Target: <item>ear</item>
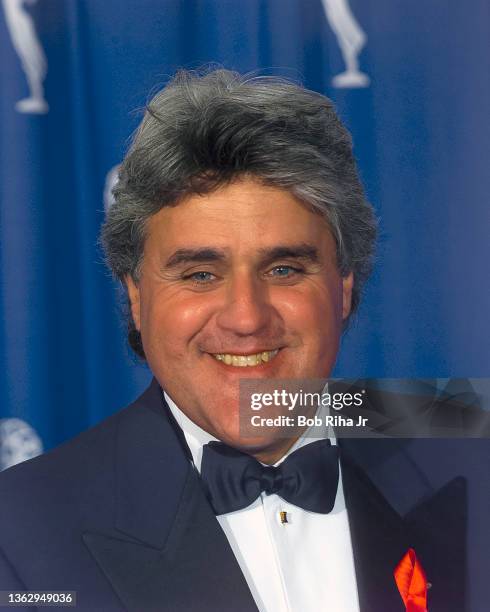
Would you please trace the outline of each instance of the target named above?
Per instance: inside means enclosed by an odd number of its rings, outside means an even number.
[[[131,275],[128,274],[125,278],[126,285],[131,308],[131,311],[134,323],[137,330],[140,331],[140,291],[134,280]]]
[[[352,271],[347,276],[342,278],[342,319],[346,320],[349,315],[351,311],[352,299],[352,293],[354,278]]]

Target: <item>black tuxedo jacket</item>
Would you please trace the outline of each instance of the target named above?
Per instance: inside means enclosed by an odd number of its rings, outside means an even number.
[[[77,611],[89,611],[250,612],[258,610],[232,551],[202,491],[198,474],[190,463],[178,433],[172,425],[157,381],[133,404],[69,442],[44,455],[0,473],[0,590],[77,590]],[[467,612],[465,559],[466,491],[464,478],[450,479],[443,488],[435,489],[409,456],[406,442],[383,440],[342,440],[341,445],[342,473],[352,535],[361,612],[403,612],[404,607],[393,578],[393,569],[410,546],[414,548],[432,586],[429,591],[429,612]],[[329,610],[328,605],[321,605],[318,610]]]

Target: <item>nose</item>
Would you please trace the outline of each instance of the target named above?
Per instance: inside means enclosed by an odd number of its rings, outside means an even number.
[[[224,331],[240,336],[246,336],[257,335],[264,332],[270,325],[273,309],[269,299],[268,286],[249,273],[245,272],[236,276],[230,281],[225,294],[225,300],[217,316],[217,325]]]

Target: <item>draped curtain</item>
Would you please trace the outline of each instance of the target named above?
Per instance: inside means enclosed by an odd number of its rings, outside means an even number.
[[[120,162],[150,94],[161,88],[178,68],[214,63],[243,72],[250,71],[287,76],[331,97],[352,134],[363,183],[380,219],[381,232],[375,272],[366,289],[360,312],[345,335],[335,374],[339,376],[455,377],[489,376],[489,192],[490,6],[487,1],[421,0],[183,0],[1,0],[0,27],[0,468],[52,447],[101,420],[136,397],[150,379],[150,372],[132,356],[126,344],[122,294],[104,266],[97,238]]]

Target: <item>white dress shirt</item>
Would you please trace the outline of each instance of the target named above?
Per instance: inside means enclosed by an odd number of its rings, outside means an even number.
[[[259,610],[263,612],[359,612],[358,595],[349,525],[340,472],[338,489],[333,510],[328,514],[320,514],[304,510],[285,501],[276,494],[268,495],[264,493],[253,503],[245,509],[217,516],[219,522],[235,555]],[[203,446],[215,438],[203,430],[187,417],[165,392],[165,398],[175,419],[183,431],[196,467],[200,472]],[[308,431],[295,443],[277,465],[291,452],[322,437],[317,426],[314,438],[308,437]],[[281,522],[280,512],[287,512],[287,523]],[[326,426],[323,438],[328,437]],[[335,438],[330,438],[332,443],[336,443]]]

